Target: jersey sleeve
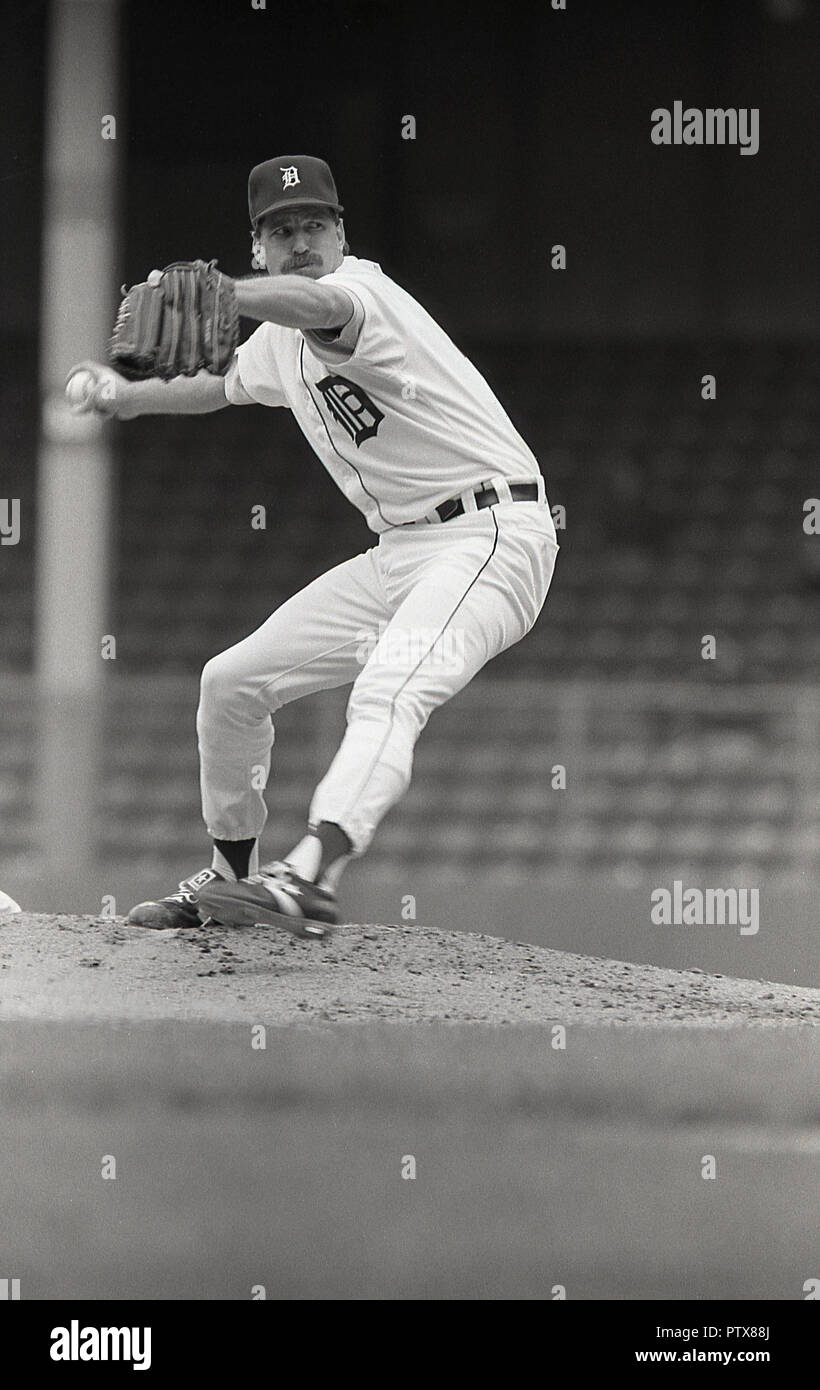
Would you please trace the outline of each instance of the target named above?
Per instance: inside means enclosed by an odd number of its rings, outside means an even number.
[[[240,389],[255,402],[272,407],[287,407],[288,402],[284,392],[269,331],[270,325],[262,323],[247,340],[236,349],[233,368],[226,379],[226,396],[233,405],[246,403],[240,393]]]
[[[379,274],[366,277],[346,271],[344,267],[323,278],[320,283],[336,285],[347,292],[354,304],[353,316],[337,335],[331,337],[308,330],[303,333],[312,353],[322,361],[331,364],[349,362],[386,370],[398,370],[406,355],[406,334],[403,330],[398,309],[392,304],[387,286],[379,283],[382,278]]]
[[[254,398],[246,391],[242,384],[236,352],[225,375],[225,395],[228,402],[233,405],[242,405],[255,404]]]
[[[353,302],[353,313],[347,323],[337,330],[320,330],[304,329],[303,335],[313,354],[323,362],[330,364],[348,361],[356,350],[365,315],[362,300],[346,285],[342,287]]]

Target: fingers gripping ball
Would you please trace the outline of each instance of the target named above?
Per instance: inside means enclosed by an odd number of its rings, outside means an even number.
[[[73,408],[80,408],[86,405],[98,382],[93,373],[87,370],[79,370],[69,377],[65,389],[66,398]]]
[[[224,375],[229,367],[239,336],[239,318],[233,281],[216,269],[216,261],[175,262],[161,271],[153,270],[145,281],[124,292],[108,353],[112,363],[127,379],[159,378],[167,381],[179,375],[193,376],[203,369],[216,375]]]
[[[68,374],[65,385],[65,395],[74,414],[80,414],[93,412],[105,416],[116,414],[118,406],[118,376],[112,369],[102,364],[91,361],[79,363],[72,367]]]

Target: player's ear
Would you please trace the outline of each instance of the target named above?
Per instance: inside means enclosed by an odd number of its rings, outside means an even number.
[[[252,267],[256,270],[262,270],[266,269],[266,256],[264,248],[256,233],[252,232]]]
[[[336,228],[337,240],[340,248],[344,254],[348,254],[349,248],[346,239],[343,220],[340,217],[336,223]]]

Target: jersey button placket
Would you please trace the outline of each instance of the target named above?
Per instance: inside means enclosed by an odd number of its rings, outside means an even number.
[[[309,389],[305,388],[304,393],[304,401],[310,424],[311,432],[314,439],[320,442],[325,442],[325,437],[323,424],[321,415],[316,405]]]

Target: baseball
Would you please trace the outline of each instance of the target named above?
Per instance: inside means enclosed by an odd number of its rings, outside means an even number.
[[[0,890],[0,913],[19,913],[23,910],[18,903],[8,895]]]
[[[71,406],[76,407],[84,405],[88,397],[97,385],[97,381],[93,373],[87,370],[80,370],[73,374],[68,381],[65,388],[66,396]]]

